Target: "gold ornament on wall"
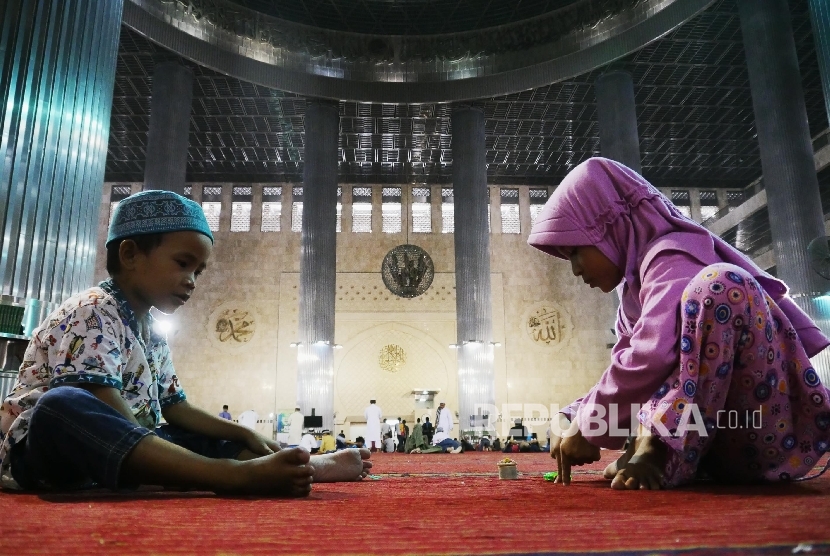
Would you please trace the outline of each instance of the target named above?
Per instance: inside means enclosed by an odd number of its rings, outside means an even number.
[[[538,345],[545,346],[557,345],[561,343],[563,339],[563,334],[566,329],[566,324],[562,312],[558,309],[548,305],[542,305],[529,314],[526,324],[526,329],[528,334],[533,342]]]
[[[225,309],[219,313],[216,319],[214,329],[214,333],[219,342],[232,344],[236,343],[243,344],[249,342],[255,331],[255,321],[252,314],[247,311],[239,309]]]
[[[379,366],[383,369],[389,372],[394,372],[398,371],[400,367],[406,363],[406,353],[401,346],[394,344],[388,344],[381,348],[379,356]]]
[[[433,261],[426,251],[417,245],[405,244],[394,248],[387,253],[381,265],[381,273],[383,281],[388,290],[399,297],[412,298],[419,296],[428,290],[432,283],[435,274]]]

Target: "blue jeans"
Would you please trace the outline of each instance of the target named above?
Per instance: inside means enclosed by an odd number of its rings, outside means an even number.
[[[147,435],[155,434],[161,438],[203,456],[213,458],[236,458],[244,447],[238,443],[210,438],[170,425],[163,425],[153,431],[134,424],[85,389],[69,386],[62,386],[51,389],[40,397],[33,411],[27,436],[12,448],[10,455],[12,476],[24,490],[85,488],[99,486],[115,489],[119,487],[135,487],[120,480],[120,471],[123,462],[136,445]]]
[[[460,442],[450,438],[446,438],[435,445],[442,448],[444,452],[446,452],[452,449],[456,449],[461,446]]]

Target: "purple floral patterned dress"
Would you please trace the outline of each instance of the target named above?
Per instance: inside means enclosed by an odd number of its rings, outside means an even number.
[[[749,274],[736,266],[723,263],[707,267],[690,282],[681,299],[682,335],[680,339],[680,365],[640,411],[638,419],[670,448],[665,473],[666,486],[678,486],[695,478],[701,461],[705,459],[704,468],[720,479],[730,482],[778,481],[799,478],[808,473],[827,450],[830,439],[830,404],[827,393],[787,317]],[[701,419],[703,427],[687,426]]]

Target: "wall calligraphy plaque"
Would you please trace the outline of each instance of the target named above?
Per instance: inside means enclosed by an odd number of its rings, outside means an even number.
[[[217,318],[214,331],[217,337],[220,342],[228,342],[247,343],[251,338],[255,329],[255,322],[252,315],[247,311],[240,309],[226,309]]]
[[[257,328],[258,315],[253,310],[240,307],[234,304],[223,304],[212,312],[208,326],[208,334],[212,344],[220,348],[238,348],[247,345],[255,335]]]
[[[543,347],[557,347],[567,340],[571,327],[569,315],[559,307],[549,302],[545,302],[536,305],[526,314],[524,326],[530,340],[536,345]]]
[[[383,369],[389,372],[397,372],[401,366],[406,363],[406,352],[401,346],[394,344],[389,344],[382,347],[379,354],[379,366]]]

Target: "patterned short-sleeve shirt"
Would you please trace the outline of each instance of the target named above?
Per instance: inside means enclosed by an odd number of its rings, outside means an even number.
[[[0,486],[19,488],[10,475],[8,456],[11,447],[26,437],[32,411],[40,396],[51,388],[62,385],[84,383],[105,385],[118,389],[140,424],[152,430],[158,425],[162,408],[185,400],[186,396],[178,381],[166,339],[153,331],[151,314],[138,321],[122,293],[110,279],[68,299],[35,330],[26,351],[15,385],[0,407]]]

